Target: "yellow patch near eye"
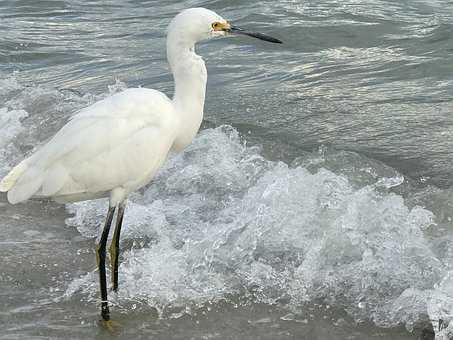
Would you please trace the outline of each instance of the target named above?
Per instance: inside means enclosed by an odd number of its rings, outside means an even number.
[[[214,31],[222,31],[226,30],[230,28],[230,24],[227,22],[215,22],[211,25]]]

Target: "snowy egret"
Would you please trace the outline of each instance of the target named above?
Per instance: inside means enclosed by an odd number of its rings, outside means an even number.
[[[167,39],[167,56],[175,83],[175,92],[172,100],[159,91],[143,88],[131,88],[95,103],[79,112],[46,144],[12,169],[0,183],[0,191],[7,192],[8,201],[13,204],[24,201],[32,197],[48,197],[63,203],[109,197],[109,206],[105,224],[96,249],[100,282],[102,322],[108,327],[112,327],[107,297],[107,288],[105,264],[108,235],[116,211],[115,227],[110,248],[111,276],[113,292],[118,290],[118,270],[119,240],[126,200],[129,194],[150,182],[171,151],[179,152],[192,141],[202,122],[207,76],[204,60],[193,51],[195,43],[206,39],[234,34],[246,35],[270,42],[281,43],[279,40],[260,33],[249,32],[234,26],[212,11],[202,8],[193,8],[182,11],[169,23]]]

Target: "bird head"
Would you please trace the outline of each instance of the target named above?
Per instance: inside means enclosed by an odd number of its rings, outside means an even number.
[[[233,25],[219,15],[212,11],[204,8],[190,8],[179,13],[171,22],[168,29],[169,33],[178,35],[180,39],[193,43],[204,40],[216,37],[223,37],[229,35],[245,35],[266,41],[276,43],[282,43],[280,40],[260,33],[252,32],[243,29]]]

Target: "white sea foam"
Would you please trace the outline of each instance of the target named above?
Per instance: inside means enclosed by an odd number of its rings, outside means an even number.
[[[0,178],[4,176],[7,172],[9,168],[10,156],[14,155],[17,151],[16,147],[13,143],[13,141],[18,134],[24,130],[22,123],[21,125],[21,120],[27,117],[28,113],[24,110],[10,110],[6,107],[2,107],[0,110]]]
[[[433,311],[433,300],[442,290],[432,288],[447,274],[443,260],[434,254],[427,230],[436,227],[433,213],[419,206],[408,207],[403,197],[388,190],[403,183],[403,177],[394,170],[369,164],[364,158],[349,166],[357,170],[335,173],[323,167],[289,166],[280,162],[271,162],[260,156],[259,150],[245,146],[234,129],[227,127],[204,130],[183,154],[173,157],[150,186],[130,199],[126,213],[123,243],[126,249],[121,266],[119,302],[136,301],[153,306],[165,313],[237,296],[253,301],[282,305],[292,312],[300,312],[306,302],[321,301],[343,308],[358,321],[371,320],[380,326],[389,327],[403,323],[410,331],[418,322],[428,322],[429,317],[446,317]],[[66,222],[76,226],[83,235],[96,236],[106,208],[106,201],[101,201],[68,205],[68,210],[75,215]],[[89,274],[71,286],[71,293],[78,290],[93,298],[97,298],[96,278]],[[316,154],[297,163],[333,165],[332,158]],[[340,153],[341,159],[359,158],[354,154]],[[348,176],[357,175],[357,171],[369,175],[351,180]],[[448,309],[452,307],[444,302],[443,306]]]

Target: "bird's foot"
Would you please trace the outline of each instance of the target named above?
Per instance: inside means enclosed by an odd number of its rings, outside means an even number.
[[[106,330],[112,335],[118,335],[121,331],[122,328],[120,323],[116,321],[109,319],[111,320],[107,320],[101,319],[99,322],[100,326]]]

